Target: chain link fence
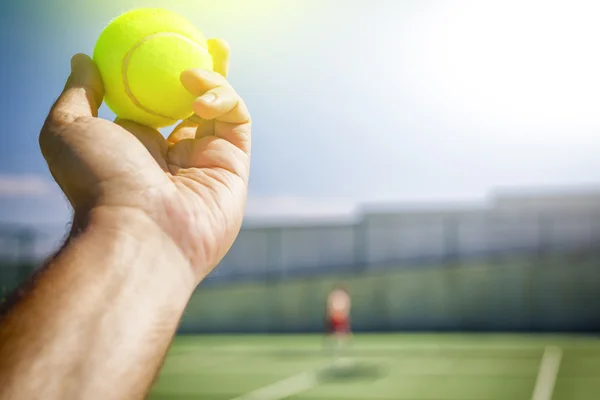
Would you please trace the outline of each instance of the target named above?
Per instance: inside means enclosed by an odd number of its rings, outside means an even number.
[[[264,310],[282,307],[280,298],[293,298],[316,309],[322,298],[337,280],[360,277],[387,276],[394,273],[395,278],[382,278],[381,282],[369,289],[367,283],[357,283],[370,303],[379,304],[378,310],[393,309],[395,302],[408,300],[392,300],[394,289],[408,278],[396,274],[403,271],[444,271],[475,264],[503,267],[502,271],[485,273],[496,277],[499,285],[510,283],[519,292],[527,289],[520,286],[525,282],[530,287],[543,287],[544,274],[540,274],[550,260],[565,256],[585,258],[586,266],[576,269],[567,262],[559,265],[552,260],[553,272],[563,281],[573,281],[569,289],[571,297],[581,296],[584,292],[577,293],[577,286],[594,279],[600,245],[600,209],[593,207],[577,207],[569,209],[538,210],[524,209],[491,209],[440,211],[368,212],[351,221],[307,225],[244,227],[232,248],[215,271],[203,282],[202,287],[226,290],[228,286],[247,285],[255,298],[268,296]],[[0,230],[0,290],[3,297],[27,278],[59,244],[65,228],[2,226]],[[451,274],[434,284],[441,287],[460,287],[459,282],[448,284]],[[512,270],[512,275],[504,275],[510,270],[511,260],[528,264],[524,268]],[[296,296],[280,296],[285,285],[287,291],[300,290]],[[280,310],[271,316],[276,321],[289,313]],[[461,282],[474,282],[473,277],[465,272]],[[309,280],[328,283],[315,286]],[[565,284],[552,290],[567,290]],[[489,293],[496,291],[497,287],[489,287]],[[499,292],[500,303],[505,300]],[[229,312],[239,312],[235,307]]]
[[[207,279],[207,283],[222,283],[234,281],[274,281],[297,277],[304,277],[384,269],[413,268],[426,265],[440,267],[476,261],[495,261],[513,257],[542,257],[546,255],[590,251],[600,248],[600,209],[580,209],[546,211],[516,210],[492,210],[425,212],[368,213],[353,222],[299,226],[251,227],[243,229],[235,243],[220,265]]]

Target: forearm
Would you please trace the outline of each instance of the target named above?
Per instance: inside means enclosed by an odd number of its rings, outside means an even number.
[[[74,237],[41,273],[33,286],[5,316],[0,326],[0,399],[44,398],[49,399],[87,399],[142,398],[146,393],[162,361],[195,284],[191,272],[187,275],[186,261],[171,240],[144,216],[106,209],[102,215],[94,215],[83,232]]]

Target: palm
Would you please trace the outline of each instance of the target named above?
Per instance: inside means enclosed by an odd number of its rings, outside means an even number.
[[[144,164],[135,166],[161,182],[165,175],[168,179],[160,183],[165,186],[164,191],[174,190],[178,205],[186,211],[188,221],[179,221],[180,232],[197,242],[199,256],[207,258],[200,261],[199,265],[212,265],[226,253],[238,232],[242,220],[246,197],[248,177],[249,159],[248,154],[229,141],[215,135],[215,121],[201,121],[200,127],[183,124],[174,131],[167,142],[158,131],[129,122],[121,122],[113,127],[118,130],[122,127],[134,135],[139,141],[122,140],[120,152],[124,150],[130,153],[140,151],[129,147],[142,145],[152,159],[137,159]],[[136,188],[131,193],[143,193],[145,189],[136,178],[128,183]],[[220,128],[220,133],[232,127],[225,125]],[[142,199],[146,198],[137,194],[136,198]],[[112,152],[120,151],[113,147]],[[138,208],[145,204],[137,204]]]

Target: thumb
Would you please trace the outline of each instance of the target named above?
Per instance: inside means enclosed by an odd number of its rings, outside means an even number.
[[[104,90],[101,77],[99,72],[91,58],[83,54],[76,54],[71,60],[71,73],[63,91],[53,106],[48,116],[46,123],[51,126],[63,126],[69,124],[79,117],[96,117],[104,95]]]

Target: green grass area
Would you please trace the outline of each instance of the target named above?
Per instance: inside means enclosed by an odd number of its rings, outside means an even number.
[[[600,339],[592,337],[552,335],[467,335],[409,334],[371,335],[356,335],[351,346],[345,351],[341,363],[323,351],[323,338],[316,335],[262,336],[181,336],[175,340],[150,399],[202,399],[206,400],[257,399],[333,400],[354,399],[466,400],[499,399],[521,400],[531,399],[547,346],[557,346],[561,351],[560,365],[553,391],[552,400],[585,400],[598,399],[600,392]],[[260,389],[266,389],[252,397],[247,395]]]

